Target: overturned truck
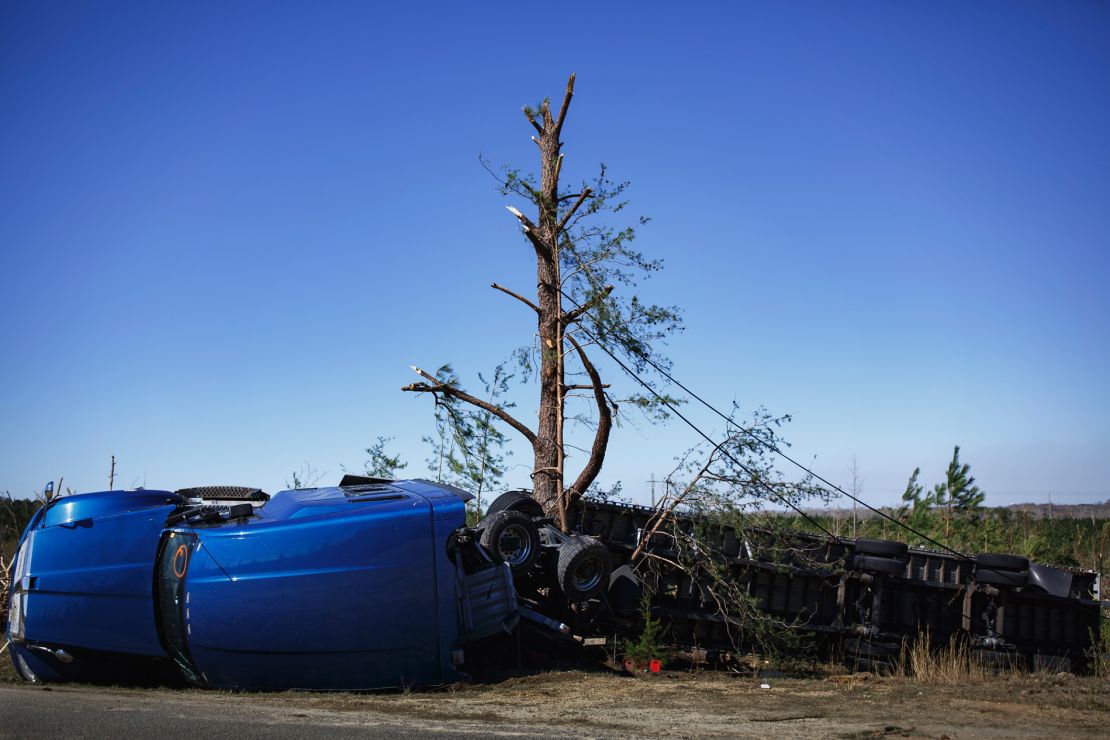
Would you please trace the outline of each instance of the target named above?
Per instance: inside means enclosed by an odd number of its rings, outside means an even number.
[[[474,663],[524,635],[555,650],[637,635],[646,612],[664,621],[674,644],[723,651],[743,648],[744,616],[727,611],[699,572],[722,569],[758,609],[863,667],[883,662],[924,630],[940,642],[959,638],[984,655],[1026,665],[1085,670],[1100,622],[1097,574],[1042,566],[1012,555],[959,556],[914,549],[893,541],[839,539],[796,533],[767,547],[767,533],[713,525],[700,532],[701,550],[679,557],[680,534],[705,525],[693,517],[677,517],[670,532],[648,533],[653,509],[580,501],[571,512],[571,533],[558,530],[526,492],[509,492],[496,499],[478,527],[466,526],[467,492],[421,480],[394,481],[348,476],[338,486],[285,491],[270,497],[255,488],[210,487],[170,491],[137,490],[82,494],[55,500],[36,512],[23,535],[12,571],[7,633],[18,674],[31,681],[184,682],[212,688],[248,690],[301,689],[358,690],[458,681]],[[631,561],[638,546],[654,566],[646,569]]]
[[[575,509],[574,529],[605,541],[617,566],[626,563],[637,548],[660,555],[648,572],[651,613],[666,621],[676,643],[729,651],[743,641],[744,625],[721,611],[721,600],[711,592],[712,578],[699,579],[699,559],[719,575],[723,567],[759,611],[811,638],[812,645],[827,656],[840,656],[855,668],[889,668],[905,646],[925,636],[937,647],[958,641],[986,663],[1019,668],[1086,671],[1098,648],[1101,620],[1099,573],[1037,564],[1017,555],[986,553],[970,556],[909,546],[892,540],[850,539],[792,531],[738,530],[726,525],[707,525],[696,517],[678,516],[670,528],[643,541],[658,511],[643,507],[584,502]],[[682,538],[688,542],[682,559]]]

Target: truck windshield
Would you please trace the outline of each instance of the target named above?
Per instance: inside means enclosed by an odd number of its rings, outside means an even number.
[[[185,612],[187,608],[188,594],[186,586],[186,576],[190,560],[195,549],[197,537],[179,532],[171,532],[164,535],[157,570],[157,605],[159,634],[165,649],[190,682],[200,684],[201,680],[189,657],[186,631]]]

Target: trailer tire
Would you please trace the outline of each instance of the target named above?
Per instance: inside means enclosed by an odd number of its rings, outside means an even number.
[[[539,517],[544,515],[542,507],[530,495],[517,491],[509,491],[502,494],[492,501],[486,512],[487,516],[503,511],[519,511],[531,517]]]
[[[538,529],[527,514],[517,511],[500,511],[486,518],[480,528],[479,542],[494,561],[508,563],[514,573],[524,573],[534,564],[540,551],[540,541]]]
[[[570,538],[559,546],[556,571],[558,584],[565,595],[572,601],[584,601],[601,593],[608,585],[612,567],[609,551],[603,543],[592,537],[583,535]]]
[[[855,552],[864,555],[874,555],[890,557],[898,557],[903,556],[908,552],[908,547],[906,543],[901,542],[877,539],[861,539],[855,540]]]
[[[852,569],[871,573],[895,575],[903,575],[906,569],[906,565],[903,561],[891,558],[865,555],[857,555],[852,558],[851,565]]]
[[[1020,570],[1011,570],[977,567],[973,575],[974,581],[978,584],[1007,587],[1022,587],[1028,584],[1028,571]]]
[[[988,568],[993,570],[1022,571],[1027,570],[1030,562],[1025,557],[1007,554],[984,553],[976,556],[975,559],[977,566]]]

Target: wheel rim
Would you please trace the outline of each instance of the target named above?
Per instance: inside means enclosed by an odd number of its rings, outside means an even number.
[[[580,592],[589,592],[598,586],[602,578],[604,567],[600,558],[593,556],[585,559],[574,569],[573,576],[573,584],[576,590]]]
[[[532,543],[525,528],[519,525],[510,525],[500,534],[497,544],[498,550],[503,560],[513,566],[519,565],[527,561],[532,551]]]

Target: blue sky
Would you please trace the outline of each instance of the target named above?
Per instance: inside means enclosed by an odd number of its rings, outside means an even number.
[[[582,12],[509,4],[3,2],[0,15],[0,489],[24,497],[58,475],[81,491],[105,487],[110,454],[119,457],[119,482],[157,488],[229,482],[277,490],[305,460],[332,478],[359,465],[375,436],[391,434],[414,474],[423,474],[431,401],[398,392],[413,377],[407,366],[452,362],[468,383],[532,336],[531,318],[487,285],[493,281],[524,290],[534,283],[529,251],[477,157],[533,168],[536,154],[519,106],[559,95],[571,70],[579,79],[565,134],[568,176],[587,177],[602,160],[616,177],[631,180],[632,211],[653,217],[637,244],[667,267],[641,289],[647,299],[683,306],[687,329],[669,345],[677,376],[709,399],[795,415],[787,433],[796,455],[841,484],[855,454],[870,502],[892,503],[916,465],[927,483],[938,481],[956,443],[993,504],[1045,498],[1065,502],[1110,499],[1110,7],[1097,2],[608,4]],[[616,431],[603,479],[646,501],[648,478],[696,440],[687,428],[632,423]],[[529,452],[519,447],[509,482],[524,484]],[[520,414],[528,419],[530,394],[520,390]],[[712,430],[712,416],[692,409],[692,416]]]

